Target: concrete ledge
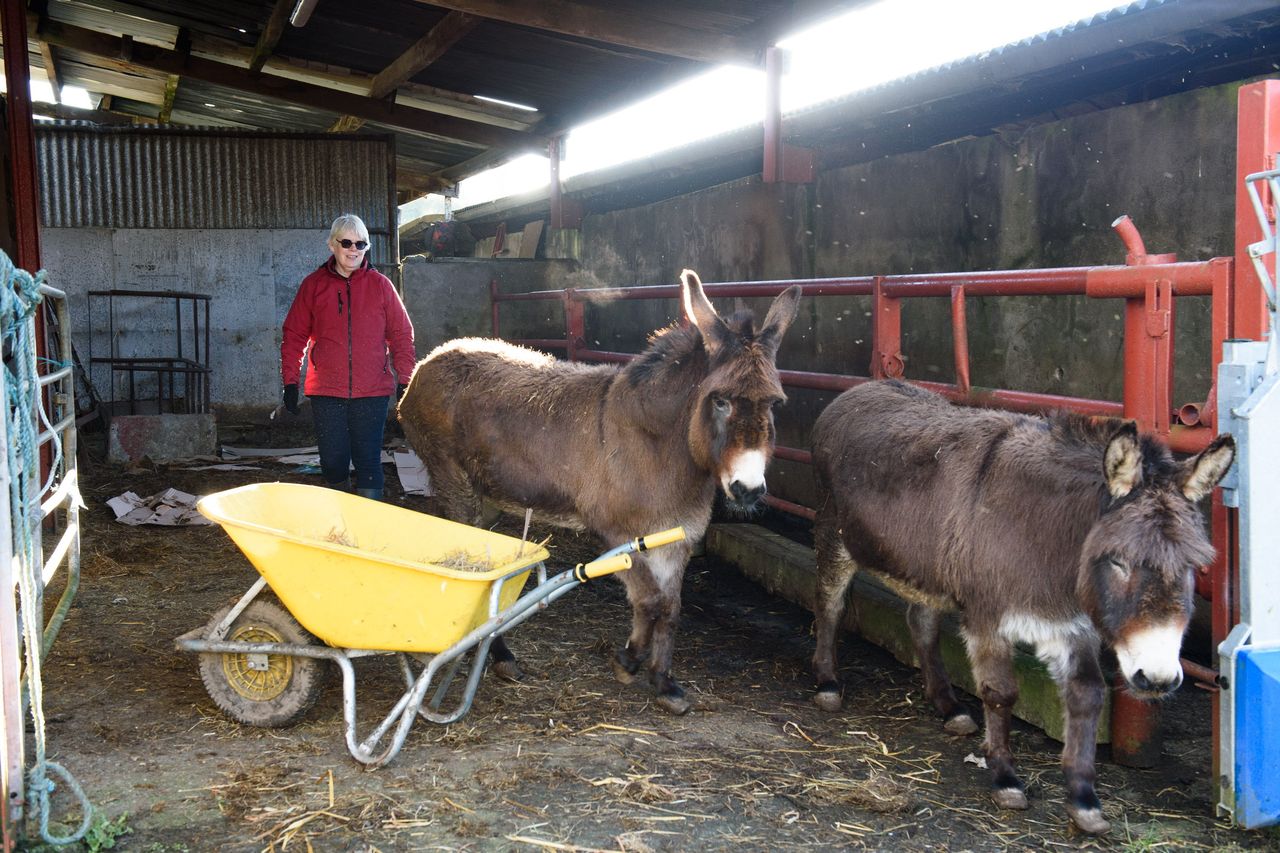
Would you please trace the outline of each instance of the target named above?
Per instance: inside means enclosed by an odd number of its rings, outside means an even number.
[[[771,592],[812,611],[815,586],[815,557],[812,550],[754,524],[713,524],[708,530],[705,541],[706,552],[735,565],[745,574]],[[860,572],[852,583],[843,626],[887,650],[905,664],[917,666],[906,620],[906,603],[871,577]],[[1013,713],[1061,742],[1063,735],[1063,712],[1057,688],[1044,665],[1029,651],[1019,650],[1014,658],[1021,692]],[[955,684],[972,695],[976,692],[963,643],[957,632],[954,619],[948,619],[942,632],[941,649],[944,663]],[[1099,721],[1098,743],[1110,742],[1110,694]],[[971,710],[981,713],[979,704]]]
[[[108,446],[108,459],[113,462],[124,463],[147,457],[156,462],[190,458],[196,456],[212,456],[217,454],[216,421],[213,413],[194,414],[115,415],[110,419]]]

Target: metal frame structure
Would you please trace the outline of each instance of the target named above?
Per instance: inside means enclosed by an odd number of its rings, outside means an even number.
[[[179,399],[175,394],[175,379],[181,376],[183,388],[183,407],[174,414],[206,413],[210,411],[210,295],[171,291],[152,291],[112,289],[88,291],[87,321],[92,341],[94,299],[107,299],[107,331],[110,347],[110,356],[93,356],[90,342],[90,371],[96,365],[106,365],[110,371],[108,403],[111,407],[111,415],[127,413],[115,411],[117,376],[123,374],[128,382],[127,414],[138,414],[137,374],[155,374],[157,412],[165,413],[166,399],[171,407]],[[123,357],[118,354],[115,309],[115,299],[141,299],[146,298],[172,300],[174,308],[174,332],[177,350],[173,356]],[[191,301],[191,356],[184,355],[183,308],[186,301]],[[201,308],[203,308],[203,335],[201,320]]]
[[[1252,271],[1248,247],[1263,237],[1243,187],[1237,199],[1236,256],[1180,263],[1173,254],[1148,254],[1136,226],[1125,216],[1112,223],[1126,249],[1126,265],[1043,269],[720,283],[704,285],[711,297],[771,297],[795,283],[805,296],[870,296],[872,300],[872,358],[868,376],[781,370],[785,386],[838,392],[871,379],[903,377],[901,306],[905,298],[950,297],[956,383],[917,382],[957,402],[1029,412],[1061,410],[1134,419],[1142,430],[1164,437],[1176,452],[1198,452],[1218,431],[1216,383],[1205,400],[1177,405],[1172,397],[1176,299],[1183,296],[1211,297],[1211,376],[1217,377],[1225,342],[1237,338],[1260,339],[1268,326],[1266,299]],[[1125,299],[1123,401],[1119,402],[975,387],[970,379],[966,308],[968,296],[1069,296]],[[678,286],[553,290],[514,294],[500,293],[496,281],[490,283],[492,334],[501,337],[500,306],[525,301],[561,302],[567,330],[563,338],[525,339],[515,342],[562,353],[570,360],[621,363],[635,357],[631,354],[591,349],[587,344],[584,307],[590,303],[679,298]],[[1197,592],[1211,603],[1214,648],[1238,621],[1236,512],[1215,492],[1209,516],[1218,559],[1197,576]],[[1244,175],[1276,162],[1273,152],[1280,151],[1280,80],[1245,85],[1240,91],[1237,162]],[[1157,748],[1158,709],[1115,690],[1112,721],[1113,753],[1119,761],[1146,765]],[[1216,691],[1217,671],[1184,659],[1185,674]],[[772,497],[768,501],[779,510],[812,520],[813,509]],[[807,464],[812,461],[807,450],[778,446],[776,457]],[[1215,695],[1215,721],[1220,716]]]
[[[57,541],[45,559],[34,612],[45,613],[44,591],[65,567],[62,593],[42,628],[39,660],[46,659],[74,600],[80,582],[80,552],[79,491],[70,316],[65,292],[41,283],[40,292],[46,304],[52,305],[60,334],[58,364],[40,376],[31,418],[36,427],[37,443],[42,452],[56,441],[60,446],[58,467],[51,471],[26,514],[33,539],[39,543],[45,530],[59,531]],[[6,835],[21,820],[26,804],[24,786],[26,775],[23,720],[27,703],[15,590],[17,582],[12,551],[12,534],[7,525],[11,510],[9,484],[12,473],[0,465],[0,521],[6,528],[0,539],[0,695],[3,706],[3,759]],[[8,444],[7,419],[0,419],[0,444]],[[4,371],[0,371],[0,400],[6,400]],[[38,325],[32,317],[27,334],[35,334]]]
[[[1274,703],[1280,699],[1280,587],[1273,582],[1280,555],[1280,529],[1273,523],[1280,504],[1280,340],[1275,333],[1280,326],[1274,270],[1279,242],[1276,226],[1276,202],[1280,197],[1280,168],[1247,175],[1244,182],[1263,238],[1247,246],[1270,318],[1269,341],[1242,340],[1229,342],[1218,374],[1220,422],[1237,439],[1238,457],[1234,477],[1224,484],[1224,503],[1238,509],[1238,615],[1231,631],[1218,647],[1221,690],[1218,724],[1219,811],[1247,829],[1280,823],[1280,749],[1269,721],[1274,718]]]

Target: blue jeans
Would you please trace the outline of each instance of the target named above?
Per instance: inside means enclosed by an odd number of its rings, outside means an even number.
[[[323,478],[328,486],[343,488],[347,486],[351,464],[355,469],[355,488],[360,489],[382,489],[384,482],[381,455],[384,428],[388,410],[389,397],[344,398],[327,396],[310,397]]]

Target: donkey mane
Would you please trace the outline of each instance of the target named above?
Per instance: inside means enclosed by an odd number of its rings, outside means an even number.
[[[700,331],[694,325],[673,324],[651,334],[648,348],[623,369],[631,388],[645,382],[663,379],[668,372],[674,369],[686,368],[698,362],[705,373],[707,359]]]
[[[1069,453],[1075,451],[1091,455],[1103,454],[1108,443],[1125,421],[1121,419],[1090,416],[1072,412],[1058,411],[1048,417],[1049,428],[1052,436],[1060,442],[1063,450]],[[1148,434],[1139,434],[1139,444],[1144,478],[1152,481],[1170,478],[1176,473],[1177,464],[1168,448]],[[1101,477],[1101,468],[1096,470]]]

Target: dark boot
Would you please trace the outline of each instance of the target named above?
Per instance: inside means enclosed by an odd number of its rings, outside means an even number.
[[[383,488],[356,488],[356,495],[373,500],[382,500],[383,494]]]

